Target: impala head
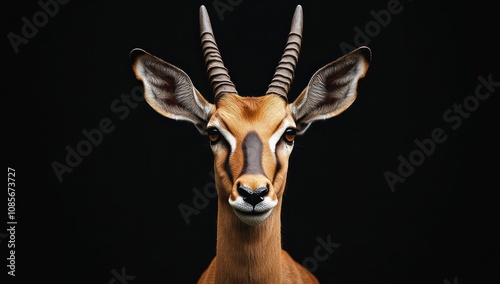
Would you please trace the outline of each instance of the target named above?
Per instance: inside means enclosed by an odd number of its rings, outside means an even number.
[[[219,199],[227,201],[240,221],[253,226],[264,222],[280,202],[284,192],[289,157],[293,148],[295,136],[303,133],[313,121],[326,119],[338,115],[351,105],[355,99],[357,92],[358,80],[364,76],[368,68],[371,56],[370,50],[366,47],[361,47],[321,68],[313,75],[305,89],[293,102],[289,102],[287,96],[298,59],[301,44],[303,15],[301,6],[297,6],[284,52],[266,93],[259,97],[247,97],[239,95],[224,65],[214,37],[208,14],[204,6],[200,7],[201,42],[208,73],[214,93],[214,103],[208,102],[194,86],[187,74],[177,67],[140,49],[134,49],[131,53],[133,69],[137,78],[143,83],[146,101],[159,113],[169,118],[192,122],[202,134],[207,135],[214,155],[215,170]]]

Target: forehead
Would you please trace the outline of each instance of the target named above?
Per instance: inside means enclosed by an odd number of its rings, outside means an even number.
[[[216,120],[229,131],[233,133],[256,131],[262,134],[267,133],[272,134],[276,129],[280,127],[284,120],[290,116],[286,101],[282,98],[276,95],[267,95],[259,97],[242,97],[238,95],[224,95],[217,103],[216,111],[210,121]]]

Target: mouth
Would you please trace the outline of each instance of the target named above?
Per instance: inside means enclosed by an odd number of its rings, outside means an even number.
[[[263,214],[267,213],[272,210],[272,209],[264,211],[258,211],[254,210],[250,211],[244,211],[236,209],[234,209],[236,213],[247,216],[259,216]]]
[[[263,201],[259,203],[254,206],[247,202],[240,196],[239,196],[234,200],[229,199],[229,202],[236,216],[244,223],[251,226],[255,226],[265,221],[270,215],[278,202],[277,200],[273,200],[269,197],[265,197]]]
[[[273,209],[271,207],[271,209],[264,211],[258,211],[254,210],[250,211],[244,211],[236,209],[234,209],[234,211],[236,215],[240,220],[246,224],[251,226],[255,226],[263,222],[271,213]]]
[[[261,214],[265,213],[270,210],[264,211],[255,211],[255,209],[251,211],[246,211],[240,210],[235,208],[234,211],[236,211],[240,214],[251,216],[257,216]]]

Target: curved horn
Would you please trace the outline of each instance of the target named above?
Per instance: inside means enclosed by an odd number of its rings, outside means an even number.
[[[297,5],[292,21],[291,27],[284,53],[276,69],[275,73],[266,93],[267,94],[271,94],[271,93],[280,95],[287,100],[287,95],[289,91],[292,80],[293,80],[295,68],[298,61],[302,41],[303,19],[303,13],[301,5]]]
[[[213,89],[215,101],[216,101],[223,95],[227,93],[237,93],[236,89],[230,78],[228,71],[223,62],[218,48],[216,43],[208,13],[204,5],[202,5],[199,12],[200,28],[200,37],[208,75]]]

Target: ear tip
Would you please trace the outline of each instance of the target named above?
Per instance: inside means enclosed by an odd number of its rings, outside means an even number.
[[[362,46],[356,49],[357,54],[358,53],[361,54],[368,63],[370,63],[372,58],[372,53],[371,49],[367,46]]]
[[[133,63],[140,55],[146,54],[146,53],[143,49],[139,48],[135,48],[133,49],[132,49],[129,55],[129,56]]]

